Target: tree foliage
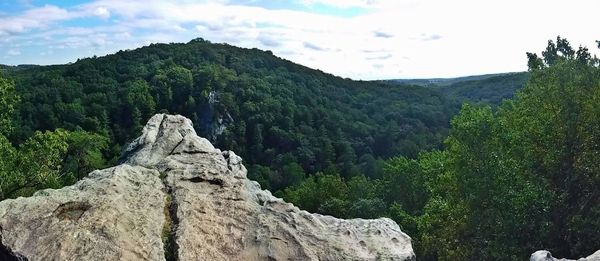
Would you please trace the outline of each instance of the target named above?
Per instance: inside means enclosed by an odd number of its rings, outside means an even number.
[[[37,131],[22,143],[16,147],[5,136],[10,128],[13,109],[19,99],[12,82],[0,77],[1,108],[0,121],[3,125],[4,132],[0,134],[0,199],[11,198],[21,196],[28,196],[41,189],[48,188],[57,188],[71,184],[84,176],[91,170],[104,167],[103,157],[100,152],[107,147],[107,140],[101,136],[80,131],[70,132],[60,129],[53,131]]]
[[[252,177],[256,178],[263,186],[277,191],[299,183],[308,176],[331,169],[345,179],[361,174],[374,178],[382,175],[377,161],[398,155],[414,158],[420,149],[440,148],[442,141],[448,130],[450,117],[458,111],[459,106],[439,92],[416,86],[392,86],[375,82],[352,81],[307,68],[276,57],[271,53],[253,49],[244,49],[197,39],[185,44],[155,44],[132,51],[123,51],[103,57],[82,59],[72,64],[56,66],[41,66],[9,71],[16,84],[17,90],[22,99],[14,117],[15,131],[8,139],[14,144],[22,143],[36,131],[53,130],[60,128],[70,131],[84,131],[101,135],[111,144],[103,153],[108,162],[115,163],[121,147],[139,134],[144,124],[154,113],[163,112],[183,115],[191,119],[198,134],[209,139],[219,148],[235,151],[243,157]]]
[[[11,81],[5,78],[0,75],[0,134],[5,135],[9,133],[12,128],[11,123],[11,119],[15,106],[18,101],[18,97],[15,90],[14,82]]]
[[[284,198],[313,210],[344,217],[362,217],[385,216],[393,218],[412,238],[419,260],[522,260],[538,249],[547,249],[557,256],[576,257],[590,255],[599,248],[600,202],[600,125],[598,104],[600,100],[600,69],[598,60],[581,47],[575,52],[564,38],[558,38],[556,42],[550,41],[542,57],[528,53],[531,77],[525,87],[511,100],[504,101],[499,107],[465,104],[458,115],[452,119],[450,132],[443,149],[420,153],[417,158],[393,157],[383,164],[381,177],[372,180],[360,175],[356,180],[363,189],[348,185],[354,180],[333,179],[338,188],[349,192],[339,193],[334,196],[320,194],[323,189],[336,190],[320,185],[329,179],[312,179],[285,191]],[[351,211],[359,206],[368,206],[359,211]],[[351,197],[352,193],[366,196]]]
[[[528,53],[531,79],[513,100],[506,101],[496,110],[486,106],[464,105],[459,115],[452,120],[452,127],[442,159],[431,165],[428,161],[439,156],[437,152],[419,159],[424,172],[434,165],[433,174],[425,174],[429,198],[421,216],[413,216],[417,221],[416,245],[422,259],[464,260],[469,259],[522,259],[537,249],[547,249],[559,256],[587,256],[600,247],[597,229],[600,225],[600,175],[598,158],[590,156],[599,154],[598,139],[597,95],[600,89],[600,70],[597,59],[592,57],[584,47],[575,52],[566,40],[559,37],[556,42],[550,41],[541,57]]]
[[[180,113],[192,119],[198,132],[214,141],[218,147],[239,152],[247,162],[249,177],[305,210],[347,218],[391,217],[411,235],[419,258],[425,260],[477,260],[524,259],[537,249],[548,249],[558,256],[587,256],[599,248],[600,201],[600,61],[584,47],[574,50],[565,38],[549,41],[542,54],[527,53],[529,69],[528,84],[512,98],[494,107],[485,104],[508,97],[504,91],[488,90],[494,100],[481,100],[486,94],[476,93],[471,96],[459,92],[472,88],[468,83],[454,94],[484,103],[464,104],[458,115],[450,120],[456,108],[454,102],[436,90],[414,86],[394,86],[382,83],[353,81],[332,76],[276,58],[267,52],[237,48],[196,39],[186,44],[160,44],[99,58],[83,59],[72,65],[32,67],[11,71],[14,82],[0,78],[0,185],[1,198],[29,195],[38,189],[58,187],[75,182],[92,169],[102,167],[119,153],[121,146],[138,134],[144,121],[155,112]],[[515,83],[528,75],[518,74]]]

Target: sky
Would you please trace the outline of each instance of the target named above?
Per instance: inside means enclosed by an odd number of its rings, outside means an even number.
[[[527,70],[526,52],[541,52],[549,41],[559,35],[568,39],[575,48],[581,45],[589,47],[593,54],[598,54],[595,41],[600,39],[597,16],[600,5],[598,0],[335,0],[161,0],[0,0],[0,64],[58,64],[74,62],[79,58],[111,54],[120,50],[133,49],[153,43],[186,42],[199,37],[214,42],[273,51],[275,55],[306,66],[344,77],[367,80],[380,79],[451,77]]]

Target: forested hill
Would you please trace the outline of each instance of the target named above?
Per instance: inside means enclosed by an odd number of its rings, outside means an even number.
[[[492,81],[491,77],[447,85],[457,94],[450,98],[444,88],[357,81],[336,77],[280,59],[267,52],[212,43],[199,39],[186,44],[159,44],[98,58],[84,59],[70,65],[3,67],[0,82],[0,199],[27,196],[40,189],[71,184],[93,169],[102,168],[120,152],[122,145],[140,133],[142,125],[151,114],[163,111],[185,115],[193,120],[198,134],[212,139],[220,149],[230,149],[243,156],[250,177],[303,210],[347,218],[391,217],[410,237],[419,260],[524,260],[535,250],[546,249],[559,256],[572,257],[587,256],[600,249],[600,119],[600,60],[583,47],[574,50],[566,39],[557,37],[556,42],[550,41],[541,56],[527,52],[529,74],[499,75],[500,81],[487,83],[497,91],[529,77],[527,84],[512,97],[497,106],[481,104],[504,95],[465,95],[483,89],[475,82]],[[466,97],[479,104],[465,104],[457,115],[457,103]]]
[[[461,82],[481,80],[493,77],[498,76],[504,75],[504,73],[495,73],[497,74],[492,74],[474,75],[458,77],[442,78],[420,78],[408,79],[410,78],[404,79],[396,79],[386,80],[389,82],[404,84],[415,85],[427,87],[437,87],[448,86],[457,83]]]
[[[348,177],[363,174],[377,176],[380,171],[374,171],[377,159],[398,155],[413,157],[421,150],[438,148],[447,133],[451,116],[458,111],[458,106],[447,99],[438,91],[416,86],[395,87],[380,83],[343,79],[278,58],[268,51],[240,48],[224,44],[213,44],[200,38],[185,44],[156,44],[130,51],[123,51],[103,57],[86,58],[68,65],[12,67],[4,70],[6,75],[14,80],[20,100],[13,118],[14,129],[9,139],[15,144],[21,143],[36,130],[52,130],[58,128],[69,130],[83,130],[109,137],[111,146],[103,155],[110,159],[119,154],[122,145],[138,135],[143,125],[153,113],[164,112],[183,115],[192,119],[200,136],[208,137],[220,148],[239,152],[250,167],[250,174],[267,188],[275,190],[299,183],[306,175],[322,171]]]
[[[452,78],[413,79],[405,79],[389,80],[388,83],[397,84],[408,84],[421,86],[435,89],[460,102],[466,102],[499,105],[503,99],[510,99],[518,90],[522,89],[529,78],[529,72],[515,72],[513,73],[507,73],[480,75]]]

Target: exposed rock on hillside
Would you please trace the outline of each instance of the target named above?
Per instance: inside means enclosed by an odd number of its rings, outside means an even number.
[[[161,231],[164,221],[163,209],[165,195],[158,171],[130,165],[120,165],[116,167],[93,172],[85,179],[72,186],[57,190],[43,190],[30,197],[4,201],[0,203],[0,225],[1,241],[4,251],[0,250],[0,260],[11,260],[10,256],[24,257],[29,260],[162,260],[164,255],[161,239]]]
[[[597,251],[591,255],[585,258],[581,258],[576,260],[570,259],[561,258],[561,259],[554,258],[550,252],[546,250],[540,250],[533,253],[530,258],[530,261],[600,261],[600,250]]]
[[[207,140],[197,136],[188,118],[160,114],[152,117],[144,129],[143,134],[127,147],[119,166],[91,173],[89,177],[72,186],[61,189],[40,191],[30,198],[21,198],[0,202],[0,259],[6,260],[261,260],[415,260],[410,238],[399,229],[398,225],[388,219],[364,220],[360,219],[346,220],[305,212],[261,189],[256,182],[248,180],[241,158],[232,152],[215,149]]]

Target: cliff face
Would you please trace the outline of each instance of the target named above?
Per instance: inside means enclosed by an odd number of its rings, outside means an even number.
[[[197,136],[188,118],[160,114],[153,116],[143,130],[143,134],[129,145],[122,158],[122,164],[115,167],[92,172],[87,178],[72,186],[56,190],[43,190],[28,198],[21,198],[0,202],[0,260],[272,260],[415,260],[410,239],[391,219],[364,220],[360,219],[346,220],[305,212],[261,189],[257,183],[246,178],[246,170],[240,158],[232,152],[215,149],[207,140]]]

